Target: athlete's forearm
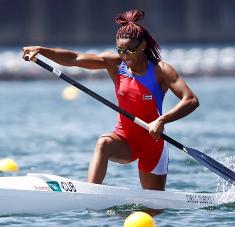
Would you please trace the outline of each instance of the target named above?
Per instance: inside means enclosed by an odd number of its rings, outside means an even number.
[[[160,117],[164,124],[167,123],[177,120],[186,116],[191,113],[199,106],[199,102],[197,98],[197,97],[193,96],[195,97],[193,97],[189,99],[183,99],[172,109],[168,112],[164,114]]]
[[[78,54],[78,53],[71,51],[63,49],[55,48],[40,47],[42,46],[38,47],[38,53],[39,53],[44,56],[61,65],[68,66],[74,66],[76,65],[76,61]]]

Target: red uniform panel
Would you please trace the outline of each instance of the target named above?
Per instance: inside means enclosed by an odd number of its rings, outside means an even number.
[[[164,145],[164,141],[160,138],[157,142],[151,137],[147,131],[136,124],[124,116],[119,114],[118,117],[117,123],[115,127],[114,132],[125,140],[131,149],[132,153],[133,161],[139,158],[139,168],[143,171],[147,172],[151,172],[156,166],[161,157]],[[115,87],[118,104],[119,106],[134,115],[148,123],[149,123],[158,118],[159,114],[156,101],[150,91],[142,84],[133,77],[126,75],[117,75]]]

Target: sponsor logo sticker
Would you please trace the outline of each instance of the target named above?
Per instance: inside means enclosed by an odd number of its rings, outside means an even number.
[[[61,192],[62,191],[60,187],[58,182],[56,181],[49,181],[47,182],[48,186],[53,190],[51,191]]]

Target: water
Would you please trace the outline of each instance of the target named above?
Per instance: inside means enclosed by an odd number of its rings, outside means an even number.
[[[81,92],[78,99],[73,101],[65,101],[61,95],[62,91],[67,85],[64,81],[56,80],[54,81],[6,82],[0,82],[0,104],[1,108],[0,115],[0,150],[1,158],[10,157],[17,161],[21,169],[18,175],[23,175],[29,172],[39,172],[55,174],[84,181],[86,180],[88,167],[94,146],[99,135],[112,130],[116,119],[116,113],[112,110]],[[166,130],[169,135],[187,146],[191,146],[199,149],[229,167],[234,167],[235,133],[235,89],[235,78],[226,78],[209,78],[187,79],[188,83],[199,97],[200,107],[190,116],[167,125]],[[0,217],[0,226],[87,226],[93,227],[98,226],[122,226],[126,217],[136,208],[132,206],[123,207],[97,211],[87,210],[82,210],[36,216],[24,215],[13,215]],[[170,145],[170,157],[169,172],[167,184],[167,190],[177,190],[199,192],[214,192],[225,186],[221,180],[207,169],[197,163],[184,153]],[[159,226],[224,226],[235,226],[235,204],[230,204],[214,208],[206,209],[182,210],[166,210],[153,218]],[[110,163],[105,181],[105,184],[129,187],[140,187],[138,178],[137,163],[122,165]],[[96,80],[80,81],[85,85],[114,102],[113,87],[111,80]],[[177,100],[171,92],[165,97],[164,112],[176,105]]]

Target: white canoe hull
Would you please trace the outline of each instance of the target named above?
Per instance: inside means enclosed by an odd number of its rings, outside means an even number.
[[[222,203],[222,194],[218,193],[196,193],[174,192],[167,192],[127,188],[93,184],[69,179],[53,175],[45,174],[28,174],[27,176],[15,177],[0,177],[0,199],[1,203],[0,210],[0,215],[25,213],[30,214],[37,214],[84,209],[89,209],[96,210],[109,208],[115,206],[130,204],[140,204],[149,208],[156,209],[161,209],[170,208],[174,209],[185,208],[199,208],[218,205]]]

